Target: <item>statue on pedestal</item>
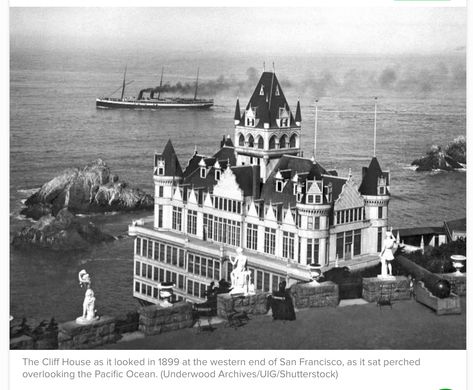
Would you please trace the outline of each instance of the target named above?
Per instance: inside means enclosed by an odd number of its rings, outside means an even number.
[[[381,261],[381,274],[377,277],[385,279],[393,279],[392,272],[392,262],[394,259],[395,245],[396,241],[391,231],[386,231],[386,237],[383,242],[383,246],[379,256]]]
[[[77,318],[75,322],[82,324],[86,324],[99,319],[96,315],[95,304],[96,299],[93,291],[91,288],[91,279],[89,275],[85,270],[81,270],[78,275],[80,286],[86,288],[85,296],[83,303],[83,311],[82,316]]]
[[[237,248],[237,256],[232,258],[230,255],[229,258],[234,270],[231,273],[231,289],[230,294],[240,294],[242,293],[246,295],[250,294],[250,272],[247,268],[247,257],[242,254],[242,248]]]

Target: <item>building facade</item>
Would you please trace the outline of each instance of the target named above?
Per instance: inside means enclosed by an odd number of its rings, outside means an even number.
[[[228,256],[235,256],[237,247],[241,247],[248,260],[248,266],[256,289],[262,291],[277,290],[280,280],[310,281],[310,265],[318,264],[324,267],[354,265],[377,258],[387,228],[390,174],[382,170],[375,156],[367,167],[363,168],[361,185],[357,186],[350,174],[342,178],[334,171],[328,171],[313,159],[303,158],[300,146],[302,117],[299,101],[294,116],[275,74],[264,71],[245,109],[241,110],[237,99],[234,120],[234,137],[228,136],[221,141],[220,148],[213,156],[205,156],[195,152],[183,170],[169,139],[162,153],[155,154],[154,162],[155,206],[153,224],[133,223],[129,228],[129,234],[135,236],[134,257],[134,296],[155,304],[159,298],[159,283],[174,282],[174,299],[204,302],[206,289],[212,281],[229,280],[232,269]]]

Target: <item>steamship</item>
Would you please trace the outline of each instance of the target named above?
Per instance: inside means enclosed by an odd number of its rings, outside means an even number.
[[[197,75],[195,89],[194,98],[175,97],[169,97],[161,98],[163,75],[163,71],[161,74],[160,86],[156,88],[148,88],[140,90],[137,98],[133,97],[134,98],[125,97],[125,87],[134,81],[126,82],[126,67],[121,88],[121,98],[105,97],[96,98],[96,108],[115,108],[138,109],[150,109],[173,108],[207,109],[213,106],[214,103],[213,99],[197,99],[198,87],[198,82],[199,70],[197,71]],[[157,92],[157,97],[154,96]]]

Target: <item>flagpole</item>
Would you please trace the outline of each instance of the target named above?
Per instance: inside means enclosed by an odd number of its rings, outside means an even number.
[[[377,122],[377,97],[375,97],[374,100],[375,100],[374,115],[374,136],[373,153],[373,157],[376,157],[376,140]]]
[[[314,141],[313,152],[314,162],[316,158],[316,140],[317,136],[318,118],[318,107],[317,102],[318,104],[318,99],[316,99],[315,102],[315,115],[314,134]]]

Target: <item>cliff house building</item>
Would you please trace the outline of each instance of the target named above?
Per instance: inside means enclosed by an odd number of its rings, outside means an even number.
[[[354,267],[376,261],[387,229],[390,173],[382,170],[376,157],[372,158],[368,166],[363,168],[361,185],[357,185],[351,176],[341,177],[334,171],[328,171],[313,159],[302,157],[300,142],[302,121],[300,103],[293,114],[275,73],[264,72],[245,108],[240,110],[239,100],[236,101],[233,137],[224,137],[220,144],[220,148],[213,156],[203,156],[196,151],[183,168],[169,139],[163,151],[154,155],[155,210],[153,223],[149,225],[135,222],[129,228],[129,234],[135,237],[134,252],[134,296],[150,303],[158,303],[160,282],[173,282],[174,299],[202,302],[209,284],[224,279],[230,281],[231,264],[228,256],[236,256],[236,248],[241,247],[247,259],[252,281],[258,291],[276,291],[280,281],[310,281],[310,265],[319,264],[325,268],[347,265]]]

